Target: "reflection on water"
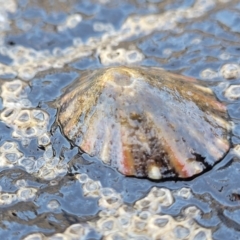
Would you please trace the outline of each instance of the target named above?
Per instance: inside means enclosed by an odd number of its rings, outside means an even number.
[[[126,1],[93,0],[89,1],[65,0],[53,1],[16,0],[1,1],[0,16],[0,81],[1,85],[0,160],[0,195],[1,213],[0,236],[4,239],[46,239],[74,239],[80,235],[82,239],[170,239],[237,239],[240,227],[239,210],[240,191],[238,181],[240,167],[239,158],[239,145],[240,141],[239,124],[240,117],[239,108],[240,87],[239,76],[239,30],[240,6],[238,1],[218,0],[205,1],[201,0],[189,1],[185,0],[171,1],[142,0]],[[145,179],[125,178],[116,171],[100,163],[97,159],[82,154],[64,138],[55,122],[57,112],[52,102],[58,98],[65,87],[82,75],[82,71],[118,64],[155,66],[201,79],[210,85],[220,100],[226,102],[232,122],[233,132],[232,140],[233,148],[223,161],[218,164],[210,171],[190,181],[180,181],[152,182]]]

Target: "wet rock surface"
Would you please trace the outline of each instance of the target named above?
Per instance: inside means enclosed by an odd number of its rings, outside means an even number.
[[[156,239],[165,237],[175,239],[238,239],[240,227],[239,210],[240,191],[238,182],[240,166],[239,133],[240,108],[239,51],[239,26],[240,6],[238,1],[217,0],[205,1],[106,1],[44,1],[1,1],[0,48],[1,119],[0,126],[0,197],[1,213],[0,236],[5,239],[73,239],[80,235],[82,239]],[[226,104],[232,127],[231,148],[226,157],[211,170],[189,181],[172,181],[155,182],[144,179],[125,177],[114,169],[103,164],[96,158],[83,154],[64,137],[56,124],[57,109],[53,104],[74,81],[82,76],[87,69],[90,73],[93,69],[122,64],[160,67],[173,72],[202,80],[212,89],[220,101]],[[5,95],[6,90],[12,92]]]

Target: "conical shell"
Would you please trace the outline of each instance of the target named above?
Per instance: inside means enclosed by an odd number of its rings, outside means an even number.
[[[211,90],[195,79],[174,74],[155,68],[140,68],[114,67],[109,69],[98,70],[81,78],[67,89],[66,93],[61,98],[59,104],[59,114],[58,119],[64,135],[85,152],[92,156],[96,156],[104,162],[116,168],[122,173],[129,176],[146,177],[153,179],[157,179],[173,177],[188,178],[200,173],[224,157],[230,147],[228,118],[225,105],[217,101]]]

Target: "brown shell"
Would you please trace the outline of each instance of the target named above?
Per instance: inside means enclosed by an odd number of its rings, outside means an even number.
[[[226,107],[216,99],[212,91],[195,79],[167,72],[157,68],[140,68],[115,67],[107,69],[98,70],[81,78],[72,85],[60,99],[58,120],[66,137],[88,154],[96,156],[106,163],[116,168],[122,173],[129,176],[146,177],[153,179],[158,179],[172,177],[188,178],[198,174],[221,159],[230,148]]]

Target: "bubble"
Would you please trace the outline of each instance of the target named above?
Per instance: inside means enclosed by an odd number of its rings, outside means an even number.
[[[239,77],[239,74],[240,70],[238,65],[236,64],[226,64],[222,66],[220,70],[221,75],[226,79],[235,79]]]

